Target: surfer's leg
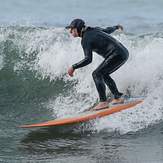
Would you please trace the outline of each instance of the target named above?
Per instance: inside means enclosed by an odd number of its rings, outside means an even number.
[[[120,98],[123,94],[119,92],[115,82],[110,76],[111,72],[112,73],[122,66],[126,61],[128,57],[128,54],[124,54],[124,55],[118,53],[121,51],[114,51],[116,52],[112,52],[114,53],[110,55],[111,56],[107,58],[104,63],[102,67],[101,66],[101,71],[103,75],[103,78],[106,84],[109,88],[112,93],[116,99]]]
[[[97,110],[102,109],[108,107],[108,104],[106,96],[106,89],[104,80],[101,72],[99,70],[99,66],[92,74],[97,90],[99,95],[100,103],[98,105],[93,108],[93,110]]]
[[[100,71],[98,71],[98,67],[92,74],[97,90],[99,95],[100,103],[92,109],[94,110],[98,110],[100,109],[107,108],[108,106],[108,104],[106,96],[106,89],[104,80],[102,75]]]
[[[116,85],[114,81],[110,76],[110,74],[117,70],[120,67],[124,64],[128,57],[128,53],[127,53],[123,55],[123,53],[119,54],[120,51],[115,51],[115,52],[103,61],[99,66],[93,73],[92,75],[97,89],[102,106],[105,106],[106,104],[106,92],[105,82],[113,94],[115,98],[120,98],[122,95],[123,94],[119,92]],[[98,107],[97,105],[97,109],[99,109],[100,105],[101,106],[100,103]]]
[[[111,56],[104,60],[92,74],[97,90],[99,95],[100,101],[106,101],[106,91],[105,82],[109,88],[114,96],[116,97],[114,98],[118,98],[123,94],[119,92],[116,85],[114,81],[110,76],[111,73],[117,69],[120,64],[119,61],[120,60],[116,58],[118,57]]]
[[[106,84],[110,90],[111,92],[114,96],[115,99],[116,97],[116,99],[121,97],[123,94],[124,93],[119,92],[115,82],[110,76],[111,75],[106,75],[108,74],[104,75],[104,80]]]
[[[98,67],[92,74],[96,87],[97,90],[99,95],[100,102],[102,102],[106,101],[106,89],[105,84],[102,73],[98,70]]]

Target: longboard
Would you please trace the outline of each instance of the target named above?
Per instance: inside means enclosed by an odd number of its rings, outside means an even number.
[[[114,113],[122,111],[122,110],[134,108],[134,106],[135,106],[143,102],[143,99],[139,99],[137,100],[131,101],[123,103],[124,104],[119,104],[113,105],[107,108],[100,110],[96,111],[92,110],[86,111],[82,113],[77,114],[77,115],[66,118],[60,118],[53,120],[40,123],[32,124],[22,125],[18,127],[25,128],[43,127],[59,126],[78,123],[84,122],[98,118],[105,117],[103,116],[108,116]]]

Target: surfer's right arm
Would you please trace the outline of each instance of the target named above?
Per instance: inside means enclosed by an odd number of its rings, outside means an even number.
[[[109,34],[110,34],[117,30],[123,31],[123,26],[119,25],[115,25],[117,26],[110,27],[104,28],[106,29],[100,28],[98,29],[100,29],[104,32],[108,33]]]

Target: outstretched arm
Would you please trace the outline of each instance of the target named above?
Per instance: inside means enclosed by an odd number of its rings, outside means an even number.
[[[107,33],[110,34],[114,32],[115,30],[119,30],[123,31],[123,27],[120,25],[115,25],[117,26],[109,27],[108,27],[104,29],[102,29],[102,31]]]

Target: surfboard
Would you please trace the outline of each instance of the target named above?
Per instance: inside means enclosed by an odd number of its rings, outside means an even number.
[[[91,110],[80,113],[79,113],[76,115],[65,118],[60,118],[53,120],[48,121],[34,124],[30,124],[18,126],[21,128],[26,128],[43,127],[60,126],[65,125],[69,125],[73,124],[78,123],[89,121],[97,118],[101,118],[105,116],[108,116],[114,113],[122,111],[122,110],[134,108],[134,106],[135,106],[143,102],[143,99],[139,99],[137,100],[125,102],[122,104],[111,105],[107,108],[96,111],[95,110]]]

